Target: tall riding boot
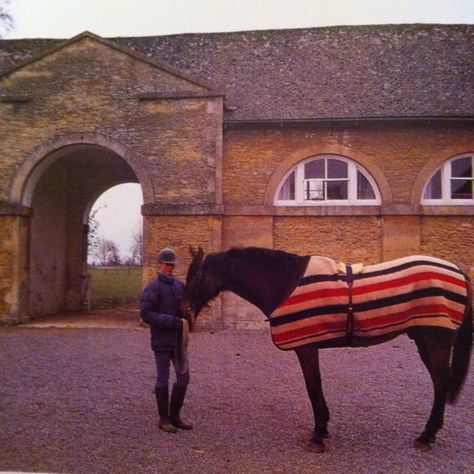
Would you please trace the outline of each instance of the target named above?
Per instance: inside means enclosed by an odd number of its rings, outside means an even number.
[[[172,424],[176,427],[185,430],[189,430],[193,429],[193,425],[189,423],[185,423],[180,417],[180,411],[182,407],[184,400],[186,392],[187,387],[174,384],[171,396],[170,409],[170,419]]]
[[[155,388],[155,394],[158,408],[159,420],[159,428],[164,431],[170,433],[177,433],[177,429],[171,422],[169,416],[169,403],[168,386],[163,388]]]

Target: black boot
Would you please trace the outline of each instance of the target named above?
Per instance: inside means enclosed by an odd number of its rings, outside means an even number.
[[[187,386],[181,386],[174,384],[171,396],[170,409],[170,419],[172,424],[176,427],[185,430],[189,430],[193,429],[193,425],[189,423],[185,423],[180,417],[180,411],[182,407],[184,400],[186,392]]]
[[[163,388],[155,388],[155,394],[158,408],[159,420],[159,428],[164,431],[170,433],[177,433],[177,429],[171,422],[169,416],[169,403],[168,386]]]

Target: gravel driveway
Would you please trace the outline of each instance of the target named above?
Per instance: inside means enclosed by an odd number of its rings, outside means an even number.
[[[15,327],[0,329],[0,471],[19,471],[65,473],[369,473],[474,473],[474,375],[472,370],[457,406],[448,406],[445,425],[432,451],[423,454],[411,448],[413,440],[422,430],[431,406],[431,383],[413,344],[405,337],[369,349],[338,349],[322,351],[323,380],[332,416],[327,452],[323,454],[313,452],[308,442],[312,427],[311,411],[295,354],[276,350],[268,334],[263,331],[200,333],[192,334],[190,348],[192,379],[182,417],[195,423],[194,431],[168,435],[158,430],[155,403],[152,394],[155,373],[146,328],[106,329],[46,329]]]

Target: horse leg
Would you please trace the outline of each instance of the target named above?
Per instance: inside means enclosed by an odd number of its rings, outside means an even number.
[[[314,348],[302,348],[295,351],[297,355],[303,374],[307,391],[313,411],[315,425],[311,442],[314,443],[318,452],[323,452],[325,448],[323,438],[328,436],[327,426],[329,419],[329,411],[323,394],[321,378],[319,367],[319,357],[318,350]]]
[[[431,444],[435,441],[437,433],[443,425],[444,415],[450,377],[450,362],[452,346],[449,341],[444,340],[425,334],[426,335],[416,337],[415,341],[422,360],[429,372],[434,386],[434,401],[430,416],[422,434],[415,441],[414,448],[425,451],[431,449]]]

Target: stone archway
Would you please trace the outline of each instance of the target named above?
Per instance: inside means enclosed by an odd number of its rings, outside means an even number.
[[[22,202],[32,209],[29,228],[29,245],[27,251],[29,256],[28,275],[28,301],[23,303],[26,319],[57,312],[83,309],[84,299],[83,291],[87,260],[87,218],[92,204],[99,195],[111,187],[120,184],[131,182],[141,183],[136,173],[128,161],[111,148],[96,144],[83,142],[66,145],[49,152],[40,159],[32,170],[23,186]]]

